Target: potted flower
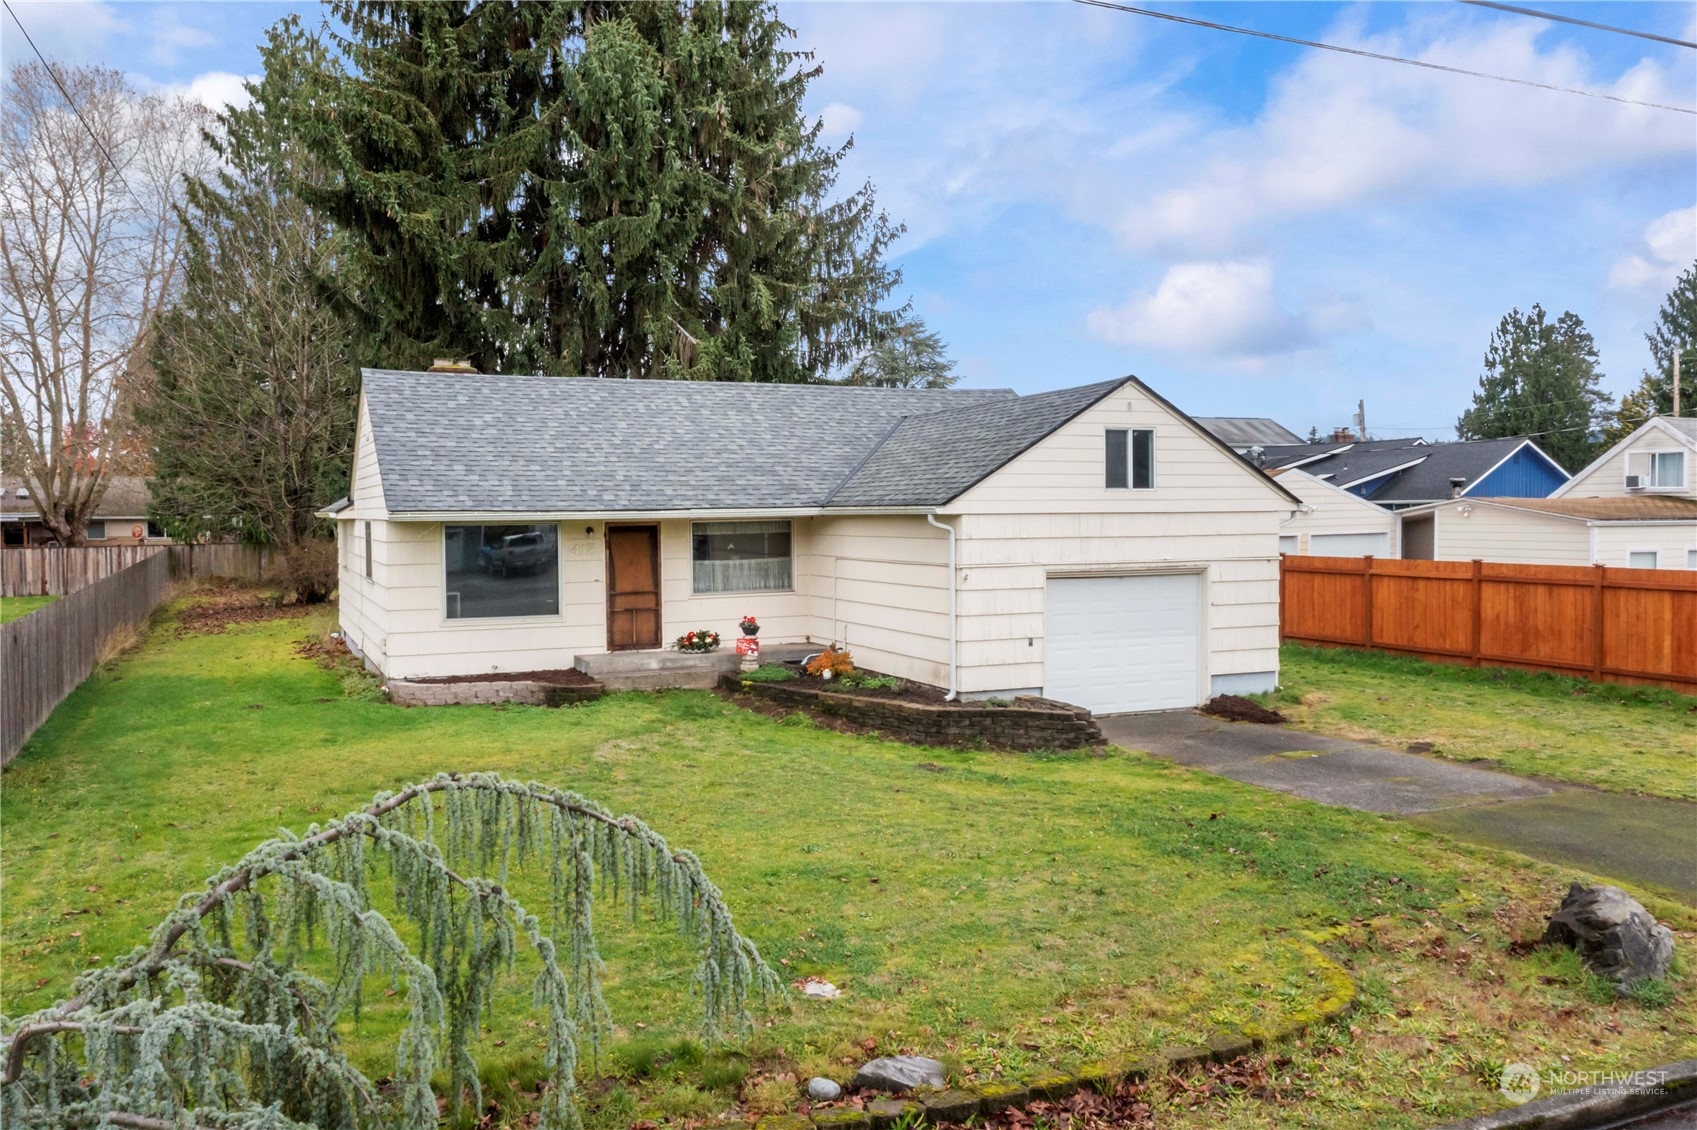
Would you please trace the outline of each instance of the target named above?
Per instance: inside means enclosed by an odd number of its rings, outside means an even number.
[[[707,629],[696,629],[688,632],[675,640],[675,647],[681,652],[710,652],[716,650],[720,643],[720,637],[717,632]]]
[[[758,635],[760,627],[756,618],[752,615],[744,615],[739,624],[741,630],[744,636],[750,637],[754,637]]]

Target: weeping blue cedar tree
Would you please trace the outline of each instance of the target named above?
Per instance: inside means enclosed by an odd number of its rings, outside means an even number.
[[[900,277],[884,255],[902,229],[878,208],[871,185],[838,195],[838,167],[850,144],[828,148],[802,108],[808,85],[821,71],[768,4],[712,0],[622,4],[576,0],[335,1],[337,54],[321,67],[323,95],[295,126],[297,139],[336,175],[301,192],[350,238],[342,269],[350,308],[364,329],[364,355],[390,366],[422,366],[437,356],[466,357],[484,371],[788,382],[827,379],[884,338],[908,310],[884,304]]]
[[[100,1124],[147,1130],[201,1126],[246,1130],[397,1128],[435,1130],[440,1119],[431,1074],[446,1069],[450,1109],[484,1109],[477,1068],[469,1050],[500,976],[514,968],[521,945],[532,951],[534,1003],[543,1014],[548,1078],[539,1125],[554,1130],[580,1125],[572,1094],[580,1042],[594,1050],[609,1027],[593,923],[597,894],[672,923],[698,950],[696,977],[707,1038],[749,1025],[751,994],[783,994],[782,984],[734,924],[726,903],[693,854],[679,851],[633,816],[619,817],[578,794],[489,774],[443,775],[376,797],[371,805],[335,821],[266,842],[183,898],[146,944],[111,966],[82,974],[70,998],[33,1015],[0,1022],[0,1123],[21,1130]],[[392,1089],[382,1090],[352,1065],[338,1045],[337,1024],[358,1015],[368,976],[402,984],[407,1018],[397,1043]],[[547,905],[534,912],[516,897],[508,883],[531,867],[539,871]]]

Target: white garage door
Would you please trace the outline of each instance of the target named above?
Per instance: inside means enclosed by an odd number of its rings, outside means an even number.
[[[1045,696],[1103,713],[1189,708],[1201,701],[1201,576],[1194,574],[1096,578],[1053,578],[1047,583]]]
[[[1326,534],[1315,534],[1310,537],[1310,554],[1318,556],[1365,556],[1386,557],[1389,553],[1389,534],[1385,532],[1372,533]]]

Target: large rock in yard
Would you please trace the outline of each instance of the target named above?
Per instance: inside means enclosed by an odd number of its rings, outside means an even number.
[[[941,1088],[946,1085],[945,1067],[941,1062],[929,1058],[913,1056],[893,1056],[874,1059],[861,1067],[854,1078],[852,1085],[857,1088],[899,1093],[922,1087]]]
[[[1672,930],[1656,921],[1643,906],[1617,887],[1602,885],[1590,888],[1576,882],[1550,919],[1542,941],[1571,946],[1593,972],[1616,980],[1623,988],[1642,978],[1662,978],[1667,975],[1673,955]]]

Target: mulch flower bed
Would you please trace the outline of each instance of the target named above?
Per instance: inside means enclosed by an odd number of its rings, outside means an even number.
[[[1265,724],[1281,724],[1289,720],[1281,713],[1263,707],[1243,697],[1232,695],[1219,695],[1208,701],[1200,710],[1204,714],[1232,721]]]

